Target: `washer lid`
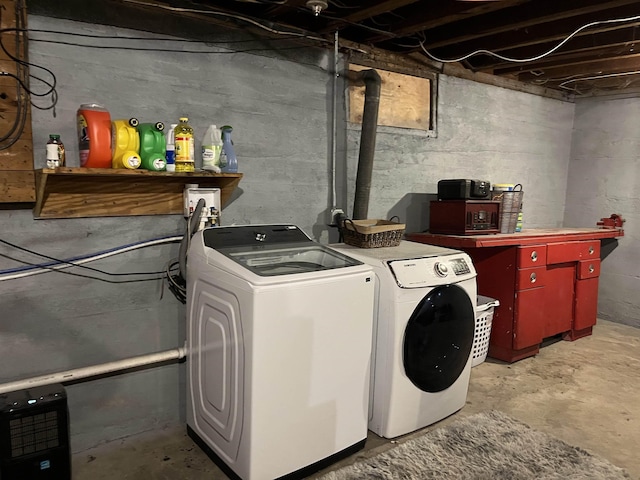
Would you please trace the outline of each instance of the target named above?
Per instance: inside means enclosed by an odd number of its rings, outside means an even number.
[[[269,225],[246,225],[208,228],[203,231],[203,239],[205,246],[218,250],[227,247],[245,247],[248,251],[255,247],[262,248],[268,245],[287,243],[301,243],[308,244],[313,242],[304,232],[295,225],[287,224],[273,224]]]
[[[314,272],[360,265],[364,263],[313,241],[303,232],[294,225],[261,225],[259,226],[217,227],[208,229],[203,232],[203,239],[205,246],[213,249],[259,276],[274,276]]]

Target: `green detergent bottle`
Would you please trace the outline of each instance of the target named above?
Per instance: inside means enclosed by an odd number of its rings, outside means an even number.
[[[166,143],[164,131],[164,125],[161,121],[156,123],[142,123],[137,126],[140,142],[140,152],[141,164],[140,168],[152,171],[164,171],[166,167]]]

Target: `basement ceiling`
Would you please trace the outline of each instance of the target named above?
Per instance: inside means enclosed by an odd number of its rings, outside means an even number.
[[[406,56],[423,59],[437,68],[447,64],[456,64],[471,72],[487,73],[580,96],[608,93],[640,87],[640,42],[640,2],[636,0],[559,0],[555,1],[521,0],[237,0],[152,1],[147,2],[171,7],[201,9],[241,15],[275,28],[295,28],[329,40],[334,38],[336,30],[341,40]]]

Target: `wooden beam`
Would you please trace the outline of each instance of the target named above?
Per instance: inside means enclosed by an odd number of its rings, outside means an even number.
[[[584,76],[597,75],[601,73],[622,73],[640,70],[640,54],[630,55],[612,59],[599,59],[572,66],[566,66],[550,67],[544,70],[543,74],[535,75],[529,72],[525,72],[518,76],[519,80],[527,82],[535,80],[547,80],[555,78],[564,79],[573,76]]]
[[[525,83],[516,79],[505,78],[483,73],[475,73],[456,64],[444,64],[443,73],[450,76],[467,79],[476,82],[500,87],[545,97],[569,102],[573,102],[573,97],[570,93],[552,89],[542,86]]]
[[[497,69],[492,72],[496,75],[503,75],[518,74],[526,71],[541,70],[558,67],[566,67],[585,64],[600,60],[622,58],[632,55],[640,50],[621,44],[619,45],[613,45],[605,48],[601,47],[597,47],[576,51],[561,55],[556,55],[550,56],[535,62],[530,62]]]
[[[462,45],[466,42],[510,32],[518,32],[520,38],[533,38],[546,40],[550,35],[549,30],[553,31],[553,27],[560,25],[564,27],[562,31],[568,33],[585,24],[600,20],[630,16],[638,13],[637,0],[617,0],[610,2],[603,2],[599,0],[564,0],[560,2],[553,2],[541,4],[534,2],[511,9],[506,9],[492,15],[474,17],[447,27],[429,31],[424,46],[430,50],[451,45],[456,47],[446,53],[475,50],[480,47],[477,41],[472,44]],[[491,49],[495,46],[483,40],[481,48]],[[510,45],[503,41],[499,46]],[[605,19],[601,12],[607,10]],[[452,34],[452,30],[460,34]],[[534,34],[533,27],[537,27]]]
[[[570,55],[574,53],[593,51],[611,46],[622,46],[635,41],[640,35],[637,31],[637,23],[621,25],[614,29],[596,33],[589,31],[590,35],[577,36],[573,38],[559,49],[553,56],[565,54]],[[561,39],[567,37],[565,35],[548,42],[515,48],[493,50],[509,57],[518,58],[529,58],[537,56],[544,52],[548,51],[557,45]],[[508,70],[514,68],[513,63],[503,61],[494,57],[479,57],[472,62],[474,69],[485,71],[495,71],[500,69],[502,73],[508,73]]]
[[[359,22],[363,20],[383,14],[388,12],[417,2],[419,0],[386,0],[375,5],[359,9],[352,13],[341,18],[341,19],[330,22],[322,32],[326,33],[334,31],[347,24]]]
[[[487,14],[526,3],[531,0],[506,0],[506,1],[471,4],[464,2],[449,2],[451,1],[433,3],[427,7],[420,5],[416,6],[412,11],[407,13],[408,20],[400,23],[389,32],[396,37],[409,36],[419,32],[433,29],[481,15]],[[367,42],[374,43],[385,40],[389,37],[382,36],[371,36],[366,39]]]

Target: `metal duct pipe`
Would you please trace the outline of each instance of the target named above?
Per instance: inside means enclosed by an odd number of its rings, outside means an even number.
[[[376,139],[381,83],[381,78],[375,70],[371,69],[358,72],[349,71],[349,78],[358,84],[365,83],[365,94],[357,175],[353,215],[352,219],[367,219]]]

